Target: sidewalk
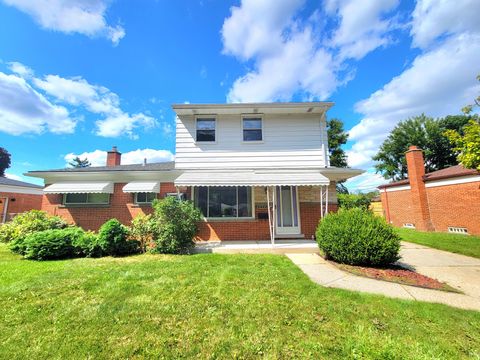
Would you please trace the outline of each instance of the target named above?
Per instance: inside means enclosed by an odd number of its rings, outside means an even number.
[[[285,255],[316,283],[323,286],[383,295],[389,297],[430,302],[440,303],[459,308],[480,311],[480,298],[471,295],[467,295],[445,292],[378,280],[357,276],[343,271],[328,263],[317,254],[300,254],[288,253]]]

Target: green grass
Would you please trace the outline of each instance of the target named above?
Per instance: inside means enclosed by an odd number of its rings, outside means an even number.
[[[83,259],[43,262],[23,260],[7,251],[5,245],[0,245],[0,359],[10,359],[192,358],[346,358],[411,359],[478,358],[480,354],[480,313],[452,308],[443,305],[404,301],[322,287],[313,283],[285,257],[276,255],[229,255],[207,254],[187,256],[142,255],[124,258]]]
[[[476,236],[470,236],[457,234],[426,232],[422,232],[410,229],[399,228],[397,232],[401,235],[402,240],[419,244],[442,250],[448,251],[474,257],[480,258],[480,237]]]

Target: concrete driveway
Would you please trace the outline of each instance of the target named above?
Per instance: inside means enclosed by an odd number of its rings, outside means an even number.
[[[480,299],[480,259],[465,256],[431,248],[424,246],[406,242],[402,242],[402,245],[400,253],[402,257],[399,262],[412,268],[419,273],[446,283],[455,288],[459,289],[467,295]]]

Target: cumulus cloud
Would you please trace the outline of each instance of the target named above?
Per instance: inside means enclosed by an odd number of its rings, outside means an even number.
[[[30,68],[18,62],[12,62],[8,63],[8,68],[14,73],[23,78],[31,78],[33,75],[33,70]]]
[[[142,163],[146,157],[148,163],[152,163],[170,161],[174,160],[174,156],[169,150],[158,150],[146,148],[147,149],[139,149],[128,152],[122,154],[122,164],[138,164]],[[93,166],[106,166],[107,151],[97,150],[89,152],[85,152],[77,154],[74,153],[70,153],[64,156],[66,166],[77,156],[82,159],[87,158]]]
[[[16,75],[0,72],[0,130],[9,134],[18,135],[28,133],[34,133],[38,134],[48,131],[59,134],[64,133],[73,133],[76,126],[77,120],[71,117],[68,110],[65,107],[53,104],[41,94],[29,85],[26,80]]]
[[[373,169],[368,169],[370,170],[360,175],[354,177],[347,180],[344,184],[350,191],[359,192],[366,192],[375,191],[377,187],[381,185],[390,182],[381,175],[375,173]]]
[[[152,117],[141,113],[131,115],[120,111],[120,112],[113,113],[104,119],[96,121],[96,125],[98,129],[97,135],[105,137],[117,137],[125,134],[133,139],[138,139],[138,135],[135,134],[135,129],[140,127],[147,129],[157,126],[156,120]]]
[[[104,0],[37,0],[33,1],[29,0],[2,0],[8,5],[12,6],[29,15],[39,24],[46,29],[68,33],[77,33],[93,37],[104,37],[108,39],[115,45],[125,36],[125,31],[123,27],[119,25],[112,26],[107,23],[106,18],[106,12],[110,1]]]

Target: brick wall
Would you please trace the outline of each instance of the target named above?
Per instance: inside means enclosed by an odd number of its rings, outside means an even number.
[[[414,213],[412,210],[412,198],[410,190],[406,190],[387,192],[386,194],[383,189],[381,192],[381,199],[384,213],[386,220],[395,226],[400,227],[407,223],[416,224],[416,219]]]
[[[85,229],[92,230],[97,230],[106,221],[112,218],[116,218],[124,224],[129,225],[132,219],[139,214],[148,214],[153,211],[150,205],[141,206],[134,204],[134,195],[130,193],[125,193],[121,190],[126,183],[116,183],[114,186],[114,193],[110,195],[110,206],[100,206],[96,207],[88,206],[70,206],[66,207],[62,205],[63,194],[54,194],[44,195],[42,201],[42,209],[53,215],[59,215],[70,223],[74,223]],[[173,183],[161,183],[160,193],[157,196],[162,199],[168,192],[177,192]]]
[[[7,220],[11,218],[15,214],[21,213],[30,210],[35,209],[39,210],[41,207],[42,199],[42,195],[29,194],[15,193],[10,193],[0,192],[0,201],[3,201],[0,205],[0,223],[2,220],[5,203],[5,198],[8,198]]]

